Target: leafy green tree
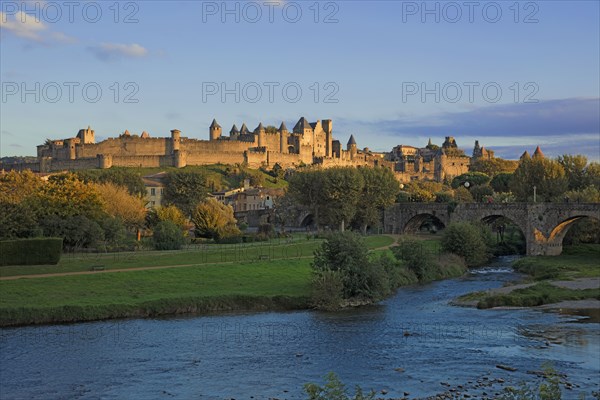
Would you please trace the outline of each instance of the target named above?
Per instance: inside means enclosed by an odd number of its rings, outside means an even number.
[[[217,240],[242,234],[236,224],[233,209],[229,206],[223,204],[212,198],[211,198],[197,205],[192,217],[192,221],[195,226],[196,236],[208,238]]]
[[[471,267],[481,265],[488,261],[489,257],[489,250],[480,228],[469,223],[463,222],[458,223],[452,223],[447,226],[443,234],[441,244],[444,251],[456,254],[464,258],[467,266]]]
[[[165,189],[163,201],[167,205],[172,204],[179,208],[187,216],[191,215],[198,204],[205,200],[208,193],[207,179],[205,174],[196,172],[178,171],[168,172],[165,182]]]
[[[514,173],[499,173],[494,176],[490,182],[490,185],[495,192],[500,193],[505,193],[510,192],[510,182]]]
[[[119,186],[110,182],[98,184],[96,187],[104,204],[104,209],[108,215],[120,219],[127,229],[131,231],[137,231],[144,225],[146,214],[145,201],[138,195],[133,195],[123,186]]]
[[[490,186],[486,185],[478,185],[471,188],[470,191],[475,201],[480,202],[484,202],[488,199],[493,196],[494,192],[492,188]]]
[[[374,268],[368,257],[368,249],[362,237],[352,232],[339,232],[332,235],[316,250],[312,267],[315,275],[318,279],[324,271],[338,271],[342,274],[343,289],[342,294],[345,299],[357,298],[370,300],[380,298],[386,290],[383,286],[380,272]]]
[[[519,165],[517,161],[501,159],[502,158],[493,158],[491,159],[479,159],[472,163],[469,168],[470,172],[478,172],[483,173],[491,177],[504,173],[513,173]]]
[[[384,208],[394,203],[400,189],[399,184],[390,169],[378,167],[376,168],[361,168],[357,170],[362,176],[364,184],[357,205],[356,213],[354,217],[354,223],[360,227],[361,231],[365,234],[368,226],[374,227],[380,225],[381,215]]]
[[[131,195],[138,196],[144,196],[146,192],[145,186],[140,172],[130,168],[112,167],[114,168],[98,170],[82,170],[75,173],[79,179],[87,183],[111,183],[115,185],[125,187]]]
[[[474,201],[473,197],[471,193],[468,189],[463,186],[454,190],[454,200],[459,203],[470,203]]]
[[[83,215],[73,215],[61,216],[54,214],[50,214],[40,221],[44,236],[51,237],[62,237],[64,249],[73,250],[84,248],[96,247],[105,239],[104,235],[104,231],[100,225],[95,221]]]
[[[171,221],[181,228],[179,229],[185,230],[186,226],[188,225],[188,221],[180,210],[176,206],[172,205],[166,205],[168,206],[161,207],[154,209],[149,210],[146,218],[146,222],[149,228],[153,228],[157,224],[162,221]]]
[[[323,193],[324,207],[326,211],[323,219],[332,227],[339,226],[341,231],[343,232],[347,223],[349,223],[357,212],[357,207],[364,185],[364,180],[362,176],[356,168],[336,168],[328,168],[323,172],[325,176],[325,184],[323,188]]]
[[[179,250],[184,243],[185,240],[182,232],[179,226],[170,221],[160,221],[155,227],[153,231],[153,242],[155,250]]]
[[[565,175],[565,171],[561,164],[554,160],[543,158],[533,158],[520,160],[519,166],[515,172],[510,183],[511,190],[515,195],[518,201],[530,201],[533,197],[533,187],[536,186],[537,201],[550,201],[555,198],[562,199],[568,187],[568,181]]]
[[[0,239],[15,238],[27,238],[41,235],[41,230],[38,226],[34,212],[26,203],[13,203],[6,200],[0,200]]]
[[[480,185],[487,185],[491,180],[490,176],[480,172],[470,172],[463,174],[456,177],[452,180],[452,188],[456,189],[459,187],[464,186],[468,182],[470,187]]]
[[[557,161],[563,168],[565,172],[565,177],[568,182],[568,190],[579,190],[588,185],[588,180],[586,174],[586,169],[588,162],[586,157],[582,155],[563,155],[558,157]]]
[[[87,184],[80,180],[73,174],[52,175],[49,179],[47,183],[42,186],[36,195],[32,200],[32,207],[36,210],[38,221],[42,220],[45,216],[54,215],[61,217],[82,216],[92,220],[97,221],[104,217],[104,203],[96,185],[91,184]]]
[[[321,216],[325,211],[324,187],[326,184],[324,175],[321,170],[311,169],[307,169],[300,172],[297,172],[289,178],[288,194],[291,201],[303,207],[314,216],[315,225],[319,228],[321,221]]]
[[[27,199],[38,193],[38,192],[44,184],[42,180],[30,171],[27,170],[22,172],[14,171],[9,171],[8,173],[0,175],[0,201],[16,204],[21,203]]]

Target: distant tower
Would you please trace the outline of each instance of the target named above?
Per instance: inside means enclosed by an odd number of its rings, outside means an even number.
[[[176,129],[172,129],[174,130],[171,130],[171,136],[172,148],[173,152],[181,150],[180,149],[180,131]]]
[[[235,123],[230,131],[230,136],[231,140],[238,140],[240,133]]]
[[[526,151],[521,155],[519,160],[521,161],[526,160],[531,160],[531,158],[530,154]]]
[[[545,158],[545,156],[541,150],[541,149],[538,145],[532,157],[534,159],[541,159]]]
[[[222,128],[221,127],[214,118],[209,128],[210,138],[211,141],[219,140],[221,136],[222,132]]]
[[[475,143],[472,156],[474,158],[478,158],[482,157],[482,150],[481,148],[478,140],[476,140]]]
[[[326,157],[332,157],[333,152],[333,148],[332,141],[333,143],[332,128],[332,120],[328,119],[322,121],[322,125],[324,132],[325,130],[326,138]]]
[[[280,152],[284,154],[288,153],[288,139],[289,133],[286,126],[284,122],[282,122],[278,131],[280,135]]]
[[[258,135],[258,147],[265,147],[266,145],[266,131],[261,122],[258,126],[254,131],[255,135]]]
[[[349,140],[347,144],[347,150],[350,154],[351,159],[354,160],[355,156],[356,158],[357,150],[357,145],[355,139],[353,135],[351,135]]]
[[[88,125],[87,129],[82,129],[78,132],[77,136],[80,140],[80,143],[85,144],[94,144],[95,142],[95,132]]]

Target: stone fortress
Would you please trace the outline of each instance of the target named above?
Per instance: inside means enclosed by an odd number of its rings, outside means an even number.
[[[30,169],[35,172],[46,172],[98,168],[125,167],[172,167],[181,168],[189,165],[242,164],[252,168],[266,167],[271,168],[277,164],[284,168],[291,168],[303,165],[318,165],[326,168],[336,166],[382,166],[392,169],[399,181],[404,182],[417,179],[426,179],[440,181],[467,172],[472,158],[494,158],[493,152],[483,148],[477,141],[471,158],[459,150],[453,137],[448,137],[440,148],[429,143],[424,149],[403,145],[396,146],[390,153],[371,152],[368,148],[358,149],[354,136],[350,136],[345,148],[333,136],[332,120],[319,120],[311,124],[302,116],[290,132],[283,122],[278,129],[273,127],[264,128],[262,122],[251,132],[244,123],[239,130],[234,124],[227,137],[215,119],[209,127],[209,140],[201,140],[183,137],[180,131],[175,129],[170,132],[170,137],[152,137],[145,131],[139,135],[132,135],[127,130],[118,137],[96,143],[94,129],[80,129],[76,137],[57,140],[47,140],[44,144],[37,146],[37,161],[32,163],[6,164],[1,167],[5,169]]]

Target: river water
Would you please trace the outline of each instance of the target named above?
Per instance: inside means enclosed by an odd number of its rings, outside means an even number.
[[[531,310],[481,310],[451,306],[447,303],[460,294],[502,286],[503,282],[519,278],[508,267],[510,259],[500,259],[497,263],[461,278],[401,289],[395,296],[378,305],[334,313],[309,311],[125,320],[46,326],[2,329],[0,339],[0,399],[70,399],[74,398],[135,399],[268,399],[305,399],[302,387],[307,382],[323,382],[323,375],[330,371],[336,372],[344,383],[387,392],[385,398],[399,398],[407,391],[410,398],[430,396],[445,390],[442,382],[454,387],[502,379],[511,386],[538,378],[526,371],[539,370],[545,361],[550,361],[555,369],[565,374],[574,389],[565,392],[565,399],[576,398],[581,391],[588,399],[593,390],[599,390],[600,358],[600,324],[576,317]],[[501,386],[492,385],[481,390],[470,389],[471,396],[486,390],[491,397]],[[514,372],[498,369],[498,364],[517,368]]]

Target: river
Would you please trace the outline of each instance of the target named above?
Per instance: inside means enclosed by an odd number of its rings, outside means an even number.
[[[303,386],[306,382],[322,382],[327,371],[335,371],[344,383],[387,392],[385,398],[400,398],[406,391],[410,398],[430,396],[445,390],[443,383],[456,387],[501,380],[512,385],[537,379],[526,371],[539,370],[545,361],[550,361],[555,369],[565,374],[574,389],[565,394],[565,399],[576,398],[581,391],[588,399],[593,390],[599,390],[600,358],[600,324],[577,317],[531,310],[481,310],[451,306],[447,303],[460,294],[497,287],[519,277],[508,267],[510,259],[500,259],[496,263],[462,278],[402,289],[394,296],[378,305],[332,313],[309,311],[138,319],[2,329],[0,339],[0,399],[170,399],[268,399],[304,399]],[[486,391],[490,397],[501,390],[500,385],[490,384],[483,389],[468,389],[472,395]],[[495,368],[499,364],[517,368],[515,372]]]

